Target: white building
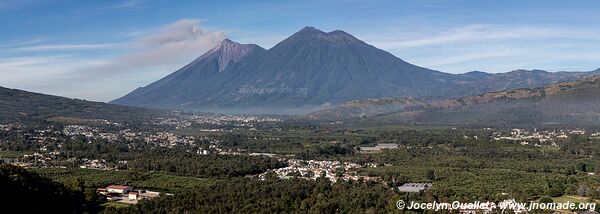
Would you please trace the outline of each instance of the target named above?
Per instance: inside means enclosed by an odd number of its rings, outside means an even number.
[[[128,199],[131,200],[138,200],[139,196],[139,193],[134,191],[130,192],[128,194]]]
[[[128,186],[111,185],[106,188],[107,192],[112,193],[126,194],[127,193],[131,191],[133,191],[133,187],[129,186]]]
[[[399,145],[394,143],[386,143],[382,144],[378,144],[374,147],[359,147],[360,153],[378,153],[382,151],[380,150],[387,149],[395,149],[399,148]]]
[[[398,190],[401,192],[420,192],[428,189],[434,184],[430,183],[406,183],[399,187],[398,186]]]

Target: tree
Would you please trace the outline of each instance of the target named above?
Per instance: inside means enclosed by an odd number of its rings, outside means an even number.
[[[589,166],[585,163],[578,163],[577,166],[577,170],[584,172],[588,172],[589,170],[588,171]]]
[[[430,169],[428,171],[427,169],[426,175],[427,179],[432,180],[432,181],[437,179],[437,177],[434,171]]]
[[[85,188],[85,192],[84,192],[86,200],[90,202],[94,202],[97,201],[98,197],[97,193],[96,195],[96,190],[93,188]]]
[[[549,198],[551,197],[544,196],[546,197],[542,197],[539,201],[540,203],[544,203],[548,204],[549,203],[553,203],[553,199]]]
[[[71,189],[75,190],[76,191],[83,192],[85,187],[84,184],[84,180],[79,177],[73,177],[71,181]]]
[[[548,195],[552,197],[559,197],[563,195],[564,193],[564,188],[560,185],[559,185],[551,187],[548,191]]]
[[[589,189],[587,185],[582,183],[583,184],[579,184],[577,191],[577,194],[580,196],[586,196],[589,190]]]

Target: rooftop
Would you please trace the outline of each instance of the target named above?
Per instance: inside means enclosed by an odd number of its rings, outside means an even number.
[[[430,188],[433,184],[431,183],[406,183],[399,187],[398,186],[398,190],[401,192],[419,192]]]
[[[111,185],[106,188],[108,189],[126,189],[130,187],[128,186],[112,185]]]

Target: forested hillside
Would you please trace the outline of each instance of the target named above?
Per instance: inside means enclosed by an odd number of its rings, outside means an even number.
[[[17,166],[8,165],[0,163],[0,188],[3,192],[0,196],[0,205],[2,205],[3,212],[10,212],[8,208],[19,208],[13,212],[24,213],[82,213],[86,208],[85,206],[86,202],[83,193],[74,191],[62,185],[47,178],[42,177],[36,174]]]
[[[493,92],[456,99],[450,99],[418,107],[405,109],[396,113],[378,116],[366,120],[393,123],[441,124],[462,125],[505,126],[546,125],[582,126],[600,125],[600,77],[590,77],[576,81],[552,84],[544,87]]]
[[[61,120],[96,120],[100,119],[109,120],[117,122],[141,122],[153,116],[159,115],[160,111],[136,107],[129,107],[109,104],[98,102],[94,102],[29,92],[20,90],[4,88],[0,87],[0,117],[0,121],[7,122],[18,122],[23,123],[29,121],[42,121],[50,119]]]

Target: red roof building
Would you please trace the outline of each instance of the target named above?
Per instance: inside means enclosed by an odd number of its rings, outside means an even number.
[[[131,191],[133,191],[133,187],[129,186],[111,185],[106,188],[108,193],[114,193],[125,194]]]

